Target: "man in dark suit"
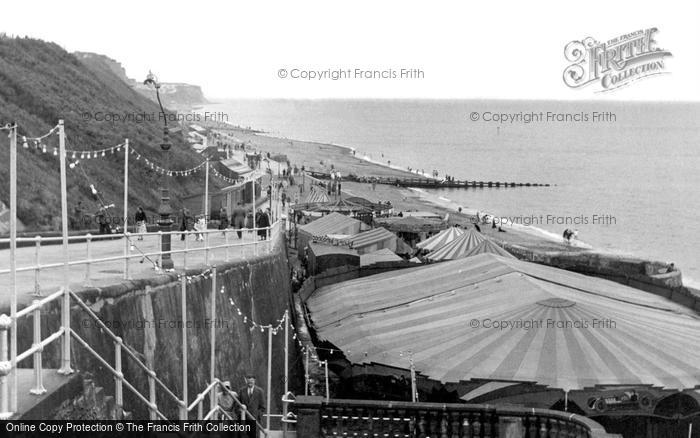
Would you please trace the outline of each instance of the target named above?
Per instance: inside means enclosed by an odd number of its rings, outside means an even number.
[[[241,402],[255,419],[264,427],[264,425],[262,417],[266,409],[265,396],[262,388],[256,385],[256,379],[254,373],[246,373],[246,385],[240,389],[238,393]]]

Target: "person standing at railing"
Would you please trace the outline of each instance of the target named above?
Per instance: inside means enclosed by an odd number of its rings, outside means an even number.
[[[227,211],[223,204],[222,204],[219,211],[219,230],[226,230],[229,226],[228,216]]]
[[[146,225],[147,221],[147,217],[142,207],[139,206],[135,215],[135,220],[137,227],[137,232],[139,235],[138,240],[143,240],[143,233],[147,233],[147,227]]]
[[[270,226],[270,222],[268,214],[264,212],[259,208],[256,215],[256,222],[257,220],[256,228],[258,228],[257,232],[260,240],[266,240],[267,232],[266,228]]]
[[[256,385],[256,378],[253,372],[249,372],[245,374],[246,381],[246,385],[239,389],[239,399],[251,416],[255,418],[258,423],[262,424],[262,418],[265,413],[266,405],[264,392],[262,388]],[[254,437],[255,435],[251,433],[249,436]]]

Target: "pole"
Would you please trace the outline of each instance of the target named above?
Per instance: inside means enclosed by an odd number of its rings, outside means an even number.
[[[180,421],[186,421],[188,416],[187,413],[188,394],[187,375],[188,366],[187,343],[187,332],[186,283],[187,282],[186,275],[181,275],[181,306],[182,328],[182,371],[183,399],[182,397],[183,405],[181,408]]]
[[[212,269],[211,280],[212,278],[211,297],[211,317],[210,340],[211,343],[210,348],[210,383],[214,381],[215,377],[215,353],[216,337],[215,339],[216,331],[215,329],[216,325],[216,305],[217,273],[216,265]]]
[[[129,241],[127,232],[128,230],[128,169],[129,147],[129,140],[125,138],[125,148],[124,171],[124,185],[123,208],[123,227],[125,243],[124,248],[124,278],[129,279]]]
[[[271,376],[272,366],[272,328],[271,325],[268,329],[268,358],[267,381],[267,397],[266,404],[267,402],[266,410],[267,414],[266,423],[266,431],[270,431],[270,422],[271,394],[271,386],[272,380]]]
[[[10,232],[10,241],[11,299],[10,348],[11,369],[10,382],[10,391],[11,397],[9,410],[12,412],[17,412],[18,400],[17,396],[18,390],[18,379],[16,358],[17,354],[17,326],[16,322],[17,304],[17,283],[16,260],[17,218],[17,125],[14,123],[10,133]]]
[[[310,349],[306,348],[304,349],[305,353],[305,395],[309,396],[309,350]]]
[[[288,379],[289,369],[289,351],[288,347],[289,343],[289,315],[287,309],[284,316],[285,320],[284,331],[284,355],[284,390],[285,398],[289,390]],[[287,419],[286,418],[288,410],[288,403],[284,402],[283,405],[283,418]],[[286,437],[287,427],[287,423],[283,422],[283,433]]]
[[[416,380],[415,369],[412,357],[411,356],[410,362],[411,382],[412,398],[412,402],[417,402],[417,395]]]
[[[70,321],[69,268],[68,229],[67,210],[67,190],[66,167],[65,137],[64,124],[64,120],[59,120],[59,150],[61,197],[62,228],[63,276],[63,282],[64,292],[62,310],[62,323],[64,330],[62,345],[62,366],[57,372],[64,374],[69,374],[73,372],[70,363],[70,350],[71,336]]]
[[[205,223],[208,222],[209,212],[209,198],[208,194],[209,178],[209,159],[208,157],[206,161],[205,178],[205,192],[204,207]]]
[[[327,360],[324,361],[325,371],[325,377],[326,395],[326,399],[328,402],[330,394],[329,387],[329,381],[328,368],[328,364]]]

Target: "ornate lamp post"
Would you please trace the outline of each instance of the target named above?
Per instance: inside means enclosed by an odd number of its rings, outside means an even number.
[[[157,223],[163,233],[161,237],[161,268],[165,270],[173,269],[174,265],[171,255],[171,237],[170,233],[173,223],[171,216],[173,212],[170,202],[169,189],[169,182],[165,174],[165,180],[163,185],[160,189],[161,193],[161,202],[158,209],[158,213],[160,217]],[[163,152],[169,152],[172,145],[169,140],[169,129],[167,123],[167,116],[164,110],[159,94],[159,89],[161,85],[154,74],[150,71],[143,85],[151,85],[155,88],[157,100],[160,108],[164,123],[163,137],[163,141],[160,146]],[[166,153],[164,162],[165,168],[169,168],[170,154]]]

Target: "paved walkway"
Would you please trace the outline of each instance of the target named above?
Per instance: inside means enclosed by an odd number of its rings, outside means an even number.
[[[68,268],[71,288],[77,290],[87,286],[105,286],[123,281],[124,277],[125,264],[123,260],[117,260],[97,263],[72,265]],[[271,241],[255,243],[259,238],[251,231],[244,231],[240,240],[235,230],[227,230],[229,244],[234,245],[227,250],[223,248],[209,250],[209,265],[251,257],[271,250]],[[148,235],[141,242],[133,237],[129,239],[133,246],[129,250],[129,278],[136,279],[160,275],[162,271],[154,269],[154,262],[159,262],[159,256],[144,257],[143,254],[157,253],[160,249],[160,235]],[[186,242],[189,251],[187,255],[181,253],[172,255],[176,270],[189,269],[205,265],[205,241],[196,241],[194,232],[187,235],[187,241],[181,240],[179,235],[172,235],[172,251],[183,250]],[[123,257],[125,249],[125,238],[110,240],[94,241],[90,243],[92,259],[116,257]],[[55,267],[43,268],[38,275],[38,283],[41,294],[45,296],[60,289],[63,283],[63,265]],[[35,270],[18,272],[17,276],[19,309],[39,297],[34,295],[37,276]],[[40,264],[60,264],[63,260],[63,245],[45,245],[40,249]],[[17,248],[16,257],[17,268],[32,267],[36,264],[34,247]],[[0,274],[0,309],[8,309],[10,304],[10,274]],[[87,243],[69,243],[69,262],[78,261],[87,259]],[[226,238],[222,232],[209,233],[209,246],[226,245]],[[9,268],[9,250],[2,250],[0,254],[0,266]]]

